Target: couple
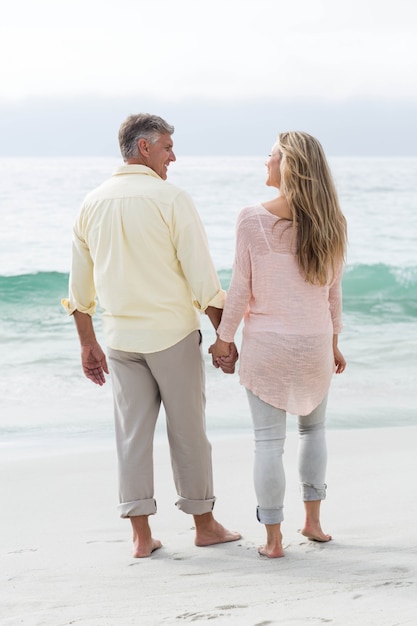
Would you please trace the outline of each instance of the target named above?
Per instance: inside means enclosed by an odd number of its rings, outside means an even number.
[[[102,386],[111,370],[119,476],[119,514],[132,522],[134,557],[149,557],[162,543],[152,536],[148,518],[156,512],[153,478],[153,438],[161,401],[166,411],[168,439],[179,510],[194,516],[196,546],[205,546],[239,540],[240,534],[226,529],[213,517],[214,497],[210,446],[205,430],[205,386],[199,315],[206,313],[218,335],[210,350],[214,366],[233,374],[238,356],[233,337],[243,316],[244,324],[240,373],[241,383],[246,387],[255,430],[255,483],[258,520],[266,526],[267,540],[258,553],[272,558],[283,556],[281,530],[285,478],[282,464],[286,411],[299,414],[300,446],[300,480],[306,515],[303,533],[312,540],[329,541],[320,526],[320,502],[325,496],[326,453],[324,424],[327,393],[333,372],[342,373],[346,364],[336,344],[341,325],[341,277],[346,242],[346,226],[321,146],[314,138],[302,132],[281,133],[267,162],[268,184],[280,190],[277,199],[244,210],[239,216],[234,270],[227,301],[211,259],[204,229],[190,195],[166,181],[169,163],[175,160],[172,137],[175,128],[156,115],[142,114],[129,116],[119,129],[119,144],[124,162],[107,181],[86,196],[74,226],[72,263],[68,298],[62,301],[69,315],[73,315],[80,341],[83,372],[93,382]],[[97,297],[103,310],[102,322],[109,363],[96,337],[92,321]]]

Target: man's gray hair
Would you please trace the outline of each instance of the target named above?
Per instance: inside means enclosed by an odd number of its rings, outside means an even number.
[[[130,115],[121,125],[119,131],[119,145],[123,159],[126,161],[130,158],[135,158],[139,156],[138,143],[139,139],[143,138],[147,140],[151,143],[155,143],[161,134],[168,134],[172,135],[174,132],[174,126],[168,124],[165,120],[158,116],[144,113],[134,115]]]

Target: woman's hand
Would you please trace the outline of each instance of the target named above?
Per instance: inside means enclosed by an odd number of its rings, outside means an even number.
[[[346,362],[343,356],[338,347],[333,348],[335,368],[336,367],[335,373],[338,374],[342,373],[345,370],[346,366]]]
[[[233,374],[235,371],[235,365],[239,357],[238,351],[234,343],[230,343],[230,351],[228,356],[224,357],[219,357],[217,361],[218,365],[222,370],[226,374]]]
[[[335,368],[335,373],[338,374],[342,373],[346,367],[346,361],[338,347],[338,336],[336,333],[333,337],[333,349]]]

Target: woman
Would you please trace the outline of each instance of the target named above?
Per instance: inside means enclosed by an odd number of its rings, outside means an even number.
[[[216,342],[209,349],[216,367],[222,366],[222,359],[228,355],[238,326],[244,317],[239,375],[241,384],[246,388],[254,427],[255,445],[254,482],[257,499],[257,518],[266,528],[266,543],[259,548],[259,554],[272,558],[284,556],[281,529],[285,488],[285,476],[282,458],[286,433],[286,412],[298,415],[299,443],[298,463],[300,487],[305,509],[305,522],[301,533],[311,540],[326,542],[332,538],[323,532],[320,523],[320,505],[326,494],[325,476],[327,457],[325,434],[325,414],[328,391],[333,373],[342,373],[347,365],[338,347],[338,335],[342,328],[341,280],[346,248],[346,221],[341,211],[332,177],[321,145],[315,138],[303,132],[280,133],[267,162],[268,176],[266,183],[280,191],[275,199],[242,210],[237,221],[236,250],[232,278]]]

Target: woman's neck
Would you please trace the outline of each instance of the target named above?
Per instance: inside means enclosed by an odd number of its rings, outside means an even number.
[[[287,202],[286,198],[283,196],[279,196],[273,200],[267,201],[262,203],[262,206],[272,214],[285,219],[292,220],[292,214]]]

